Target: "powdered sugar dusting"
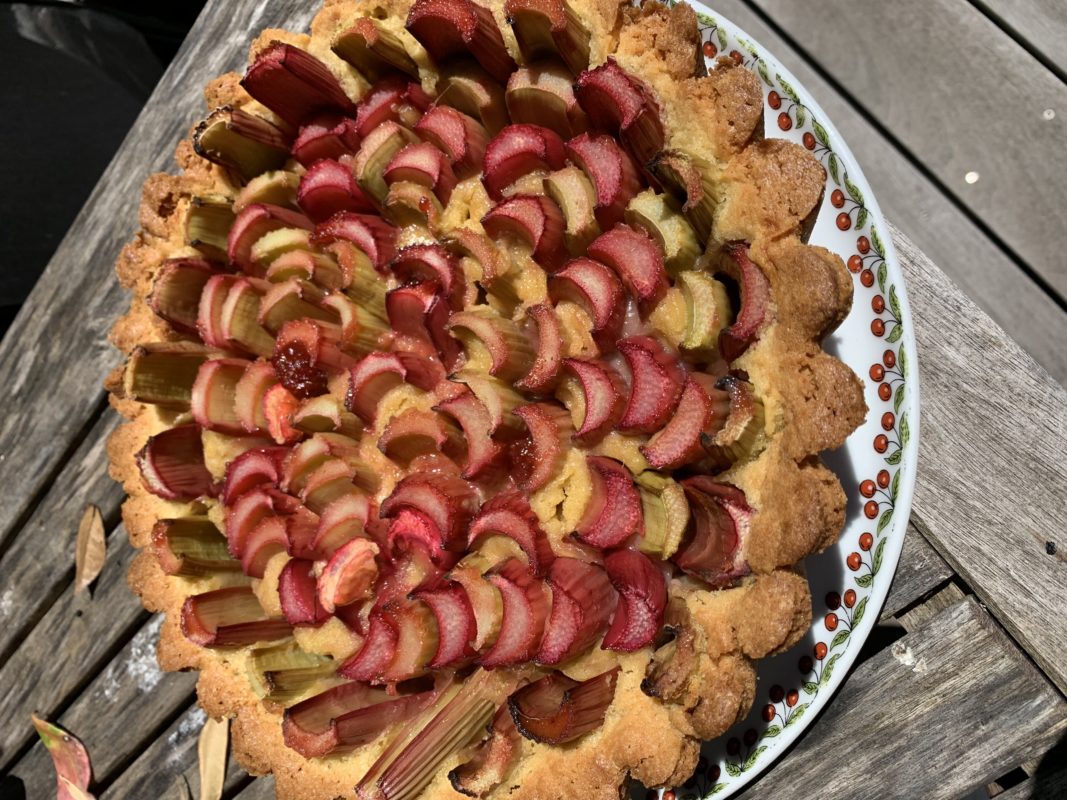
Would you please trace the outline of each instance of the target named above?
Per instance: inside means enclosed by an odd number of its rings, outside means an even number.
[[[156,659],[156,649],[163,620],[162,615],[156,615],[143,629],[136,634],[129,646],[129,657],[124,661],[110,666],[103,677],[103,694],[109,700],[115,699],[122,687],[131,683],[135,684],[140,692],[149,692],[159,683],[163,676]]]

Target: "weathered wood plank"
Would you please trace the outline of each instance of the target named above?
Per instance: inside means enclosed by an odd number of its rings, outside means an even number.
[[[1038,772],[1022,783],[1015,786],[996,796],[996,800],[1061,800],[1067,796],[1067,764],[1061,763],[1057,764],[1052,763],[1046,768],[1039,768]],[[1064,757],[1061,752],[1060,758]]]
[[[100,508],[105,521],[116,519],[123,494],[121,487],[110,478],[106,470],[106,438],[116,423],[118,416],[108,410],[97,422],[55,480],[55,485],[35,509],[10,548],[0,559],[0,665],[14,647],[18,646],[73,578],[75,542],[80,518],[87,504],[92,503]]]
[[[772,52],[803,82],[844,136],[875,191],[882,210],[940,268],[1062,384],[1067,385],[1067,349],[1060,344],[1067,340],[1067,314],[1035,283],[1005,253],[887,139],[875,127],[866,114],[860,112],[818,74],[816,70],[741,0],[715,0],[712,6],[746,30]]]
[[[58,723],[78,736],[90,753],[96,780],[106,784],[115,771],[134,758],[151,744],[159,727],[170,717],[188,705],[193,695],[196,677],[193,673],[163,674],[156,661],[156,649],[162,617],[158,615],[152,618],[78,697],[58,718]],[[50,756],[38,740],[29,752],[11,768],[10,773],[23,781],[29,797],[44,797],[54,790],[54,769]],[[76,651],[63,660],[67,670],[76,671]],[[24,722],[15,727],[33,736],[32,726]],[[54,682],[42,682],[50,687]]]
[[[799,4],[788,0],[757,0],[757,4],[780,30],[802,35],[804,48],[856,99],[864,112],[876,117],[947,188],[1050,285],[1061,298],[1067,298],[1067,269],[1057,237],[1048,235],[1064,219],[1060,188],[1067,180],[1067,160],[1061,157],[1067,119],[1062,114],[1049,122],[1042,117],[1045,108],[1067,109],[1067,86],[966,0],[902,0],[893,3],[859,0]],[[1025,158],[1005,158],[1005,147],[1025,141]],[[981,177],[971,184],[964,177],[973,171]]]
[[[205,110],[201,89],[212,77],[243,66],[253,32],[285,22],[305,27],[318,3],[269,3],[248,1],[212,4],[198,19],[181,50],[168,69],[0,345],[0,409],[0,480],[10,500],[0,506],[0,550],[5,546],[17,524],[60,466],[60,461],[98,409],[103,398],[102,380],[121,357],[106,341],[106,332],[129,302],[113,275],[112,265],[121,248],[136,230],[141,184],[150,172],[175,168],[172,154],[177,143]]]
[[[272,777],[268,776],[256,780],[243,790],[236,796],[235,800],[275,800],[274,781]]]
[[[909,525],[904,545],[890,591],[879,618],[884,620],[895,615],[901,610],[934,589],[952,576],[952,570],[930,545],[913,525]]]
[[[138,757],[99,797],[103,800],[122,800],[133,797],[158,798],[181,798],[179,783],[184,782],[189,788],[191,797],[199,797],[199,764],[197,748],[200,731],[207,717],[199,707],[194,705],[175,721],[153,742]],[[228,760],[225,787],[227,792],[235,791],[250,778],[232,757]]]
[[[113,536],[105,567],[93,591],[74,595],[69,585],[0,671],[0,769],[4,769],[35,735],[28,722],[31,711],[48,716],[60,708],[110,660],[113,652],[147,615],[126,584],[125,575],[134,553],[121,526]],[[105,717],[100,711],[111,706],[105,703],[97,709],[96,716]]]
[[[856,669],[828,709],[791,752],[745,794],[752,797],[804,797],[818,787],[819,798],[959,798],[1047,748],[1067,731],[1067,702],[1011,643],[973,598],[947,609]],[[877,731],[877,741],[860,735],[860,731]],[[904,767],[920,758],[920,768]]]
[[[1067,627],[1063,623],[1063,587],[1067,582],[1067,558],[1061,533],[1063,500],[1067,495],[1067,391],[1055,382],[947,279],[911,242],[894,229],[894,239],[905,269],[919,350],[923,402],[920,463],[913,520],[951,567],[963,578],[1059,687],[1067,691]],[[1060,540],[1055,556],[1047,552],[1046,542]]]
[[[919,605],[900,614],[898,618],[903,627],[909,631],[918,630],[926,625],[928,621],[946,609],[956,605],[965,598],[964,592],[954,583],[948,583],[932,596]]]
[[[1052,64],[1062,76],[1067,70],[1067,53],[1064,48],[1067,41],[1067,17],[1061,0],[971,0],[974,4],[986,12],[1002,27],[1009,31],[1018,39],[1024,40],[1030,48],[1037,51],[1047,63]],[[1059,113],[1064,112],[1061,106],[1055,110]]]

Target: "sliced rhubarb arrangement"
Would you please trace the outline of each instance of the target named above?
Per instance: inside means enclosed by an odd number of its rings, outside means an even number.
[[[387,735],[387,743],[357,789],[359,798],[416,798],[444,762],[461,752],[449,780],[461,793],[481,797],[506,781],[526,738],[550,747],[568,744],[600,727],[614,699],[618,667],[578,682],[563,672],[595,648],[622,654],[650,648],[661,635],[673,580],[725,589],[749,574],[744,548],[754,510],[741,490],[718,476],[762,447],[763,411],[758,388],[734,362],[759,340],[772,316],[767,277],[740,242],[696,262],[709,221],[698,215],[700,178],[690,161],[665,151],[664,117],[652,89],[613,60],[589,67],[590,31],[564,0],[508,0],[505,11],[524,64],[516,65],[492,11],[472,0],[416,0],[401,29],[367,16],[335,35],[330,65],[296,45],[274,41],[261,50],[241,83],[256,104],[216,109],[196,130],[195,145],[234,185],[233,197],[194,197],[184,231],[189,251],[158,269],[148,305],[173,331],[172,341],[137,348],[123,378],[128,397],[157,405],[174,424],[150,436],[136,459],[147,490],[175,507],[153,530],[152,547],[165,574],[190,583],[180,622],[186,638],[207,649],[249,648],[250,680],[270,707],[284,710],[284,743],[306,758],[334,757]],[[346,652],[303,650],[317,629],[350,634]],[[370,86],[358,100],[348,97],[347,64]],[[436,96],[425,92],[428,64],[440,72]],[[666,307],[685,316],[664,323]]]

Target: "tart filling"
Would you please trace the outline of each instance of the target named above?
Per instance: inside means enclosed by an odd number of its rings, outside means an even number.
[[[753,660],[791,646],[809,626],[810,597],[796,563],[834,542],[844,521],[844,493],[816,453],[840,445],[866,413],[857,379],[818,345],[848,311],[852,289],[839,258],[799,238],[822,193],[822,168],[800,147],[761,138],[759,80],[727,60],[705,74],[691,8],[519,0],[486,7],[467,0],[419,0],[410,3],[327,2],[307,37],[269,30],[255,43],[249,69],[208,88],[213,109],[179,150],[183,177],[155,176],[146,186],[141,232],[117,267],[135,300],[112,337],[130,356],[112,396],[131,421],[111,441],[113,471],[131,493],[123,514],[140,555],[130,578],[148,608],[168,613],[159,655],[166,668],[200,668],[199,698],[211,714],[236,716],[236,753],[252,772],[275,772],[280,797],[563,797],[579,790],[611,798],[631,777],[653,787],[684,781],[694,769],[699,739],[717,736],[749,710],[754,690]]]

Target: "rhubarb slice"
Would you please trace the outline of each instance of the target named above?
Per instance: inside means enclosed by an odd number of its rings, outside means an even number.
[[[354,113],[354,106],[328,68],[320,61],[305,51],[287,43],[276,42],[260,53],[240,83],[250,95],[275,113],[291,126],[297,127],[315,114],[327,111]]]
[[[517,66],[508,53],[500,31],[490,10],[469,0],[416,0],[408,14],[407,29],[423,45],[434,60],[440,64],[457,56],[472,55],[484,69],[498,81],[504,83]]]
[[[407,51],[400,37],[385,28],[378,20],[368,16],[357,19],[354,25],[336,36],[332,45],[333,52],[350,64],[370,81],[378,81],[388,76],[392,70],[397,70],[417,80],[419,76],[418,66]]]
[[[584,133],[567,141],[565,145],[569,160],[584,171],[594,188],[596,197],[595,216],[602,229],[606,231],[622,220],[627,204],[641,190],[642,182],[639,171],[632,158],[611,135]]]
[[[734,375],[725,375],[716,385],[717,389],[727,392],[729,396],[729,412],[724,426],[712,436],[701,437],[713,467],[724,470],[744,458],[758,454],[761,434],[764,428],[764,412],[763,403],[750,383]]]
[[[579,359],[565,359],[563,363],[565,368],[576,377],[581,394],[581,406],[576,417],[576,437],[586,443],[593,443],[600,439],[621,420],[625,406],[625,388],[617,372],[605,362]]]
[[[644,82],[622,69],[610,56],[607,62],[578,76],[576,92],[579,101],[594,126],[620,135],[639,164],[646,164],[663,149],[665,138],[662,122],[662,112],[651,90]]]
[[[204,462],[204,454],[200,427],[194,424],[174,427],[150,437],[144,446],[135,456],[145,487],[154,494],[167,500],[192,500],[212,494],[214,490],[214,481]]]
[[[724,359],[729,362],[736,360],[757,340],[769,317],[770,285],[766,275],[749,257],[748,244],[735,244],[726,246],[726,255],[735,267],[732,271],[740,286],[741,305],[733,325],[720,332],[719,347]]]
[[[312,222],[301,213],[279,206],[260,203],[254,203],[247,206],[238,214],[229,231],[227,242],[227,255],[230,263],[240,269],[254,275],[258,273],[259,268],[252,260],[251,251],[254,244],[267,233],[284,228],[302,228],[308,230],[313,228]]]
[[[662,571],[643,554],[632,550],[620,550],[605,557],[605,568],[612,584],[619,593],[619,604],[602,644],[603,649],[632,652],[652,643],[662,627],[667,600],[666,582]]]
[[[490,726],[487,738],[479,744],[472,758],[449,772],[449,780],[456,791],[471,797],[484,797],[503,782],[519,758],[521,750],[521,739],[507,705],[502,705],[498,710]]]
[[[467,357],[466,368],[486,366],[490,374],[508,382],[527,373],[533,361],[534,354],[529,342],[515,323],[486,306],[476,306],[464,311],[453,313],[446,327],[453,337],[463,345]]]
[[[374,211],[374,206],[368,197],[360,189],[350,169],[337,161],[325,159],[317,162],[307,170],[301,179],[298,191],[297,202],[310,219],[316,222],[323,222],[337,213],[344,211],[363,213]]]
[[[214,109],[197,127],[193,135],[193,145],[198,155],[222,166],[234,169],[245,181],[267,171],[280,168],[286,161],[289,148],[286,136],[279,128],[269,121],[230,106]]]
[[[559,56],[574,75],[578,75],[589,67],[590,34],[581,21],[579,16],[565,0],[506,0],[505,11],[521,50],[524,62],[529,63],[543,57]]]
[[[310,167],[322,159],[337,160],[344,156],[356,153],[359,147],[360,137],[356,129],[355,120],[335,113],[330,113],[316,116],[302,126],[291,148],[292,157],[305,167]]]
[[[216,590],[188,597],[183,605],[181,615],[181,626],[183,634],[194,643],[209,648],[233,647],[281,639],[291,635],[292,628],[289,622],[283,619],[274,619],[267,616],[251,588],[242,586]]]
[[[618,349],[626,360],[631,374],[630,390],[624,415],[618,426],[620,430],[631,432],[653,433],[663,427],[676,409],[686,380],[686,373],[677,356],[657,339],[647,336],[633,336],[618,342]]]
[[[722,588],[732,585],[750,572],[743,551],[744,541],[750,527],[753,510],[748,504],[743,491],[729,484],[720,483],[707,476],[698,476],[681,481],[690,503],[692,515],[688,540],[672,559],[684,572],[699,578],[713,588]]]
[[[543,664],[557,664],[585,652],[607,628],[617,602],[617,594],[601,566],[572,558],[562,557],[554,560],[548,574],[548,582],[552,595],[551,613],[546,624],[544,636],[536,657],[537,662]]]
[[[566,266],[552,277],[549,283],[549,295],[554,302],[571,301],[585,307],[591,317],[594,332],[602,334],[607,341],[614,341],[621,330],[624,313],[624,294],[622,285],[615,273],[605,265],[590,258],[582,257],[568,261]]]
[[[467,178],[481,170],[489,136],[481,122],[462,112],[446,105],[436,105],[429,109],[414,127],[414,131],[419,137],[440,149],[447,157],[457,178],[462,179]]]
[[[372,596],[378,576],[378,568],[375,559],[379,552],[379,547],[368,539],[354,538],[334,551],[317,579],[317,598],[322,608],[331,615],[340,606],[347,605]]]
[[[462,472],[463,476],[471,480],[490,468],[504,452],[502,445],[492,439],[493,422],[490,413],[481,400],[469,390],[465,390],[455,396],[439,404],[434,408],[453,417],[463,430],[467,445],[467,453]]]
[[[153,311],[177,329],[189,333],[196,333],[200,298],[208,281],[215,272],[207,261],[197,258],[169,259],[157,273],[148,302]]]
[[[719,431],[726,420],[729,408],[729,394],[713,387],[713,378],[693,373],[688,378],[673,416],[667,421],[666,425],[653,435],[647,444],[641,446],[641,451],[654,469],[671,470],[699,459],[703,454],[702,442]]]
[[[278,577],[278,590],[281,609],[286,619],[293,625],[318,625],[326,621],[334,611],[324,607],[318,599],[316,590],[317,582],[313,562],[305,559],[293,558],[286,563]]]
[[[438,696],[433,690],[394,697],[385,690],[354,681],[340,685],[308,699],[286,710],[282,728],[285,743],[306,758],[319,758],[329,755],[346,752],[373,741],[390,727],[411,719],[428,707]]]
[[[618,547],[633,535],[642,531],[642,515],[639,495],[629,470],[619,462],[603,456],[586,456],[593,482],[591,500],[578,524],[576,532],[581,541],[594,547],[603,548]]]
[[[524,736],[536,742],[557,745],[573,741],[601,727],[608,708],[614,699],[617,677],[620,667],[605,672],[581,683],[557,672],[522,688],[508,699],[508,705],[517,729]]]
[[[505,195],[505,190],[523,176],[538,170],[550,171],[561,169],[564,165],[565,155],[563,141],[557,133],[541,125],[527,124],[513,124],[506,127],[490,141],[485,152],[483,183],[493,200],[499,200]]]
[[[563,238],[565,223],[562,212],[558,205],[548,197],[535,195],[514,195],[494,207],[481,221],[486,231],[494,239],[509,237],[526,244],[531,248],[533,259],[550,271],[558,266],[563,257]]]
[[[407,145],[396,153],[386,167],[383,173],[384,180],[390,185],[398,181],[412,182],[431,190],[442,205],[446,205],[456,184],[456,177],[444,153],[436,146],[428,142]]]
[[[530,494],[544,487],[562,468],[573,432],[570,416],[566,409],[551,403],[540,403],[516,407],[513,413],[522,420],[529,434],[512,445],[510,456],[515,480],[525,493]]]
[[[479,543],[492,536],[502,536],[511,539],[517,543],[525,555],[531,572],[538,577],[543,576],[554,559],[554,554],[548,540],[528,502],[518,492],[510,491],[496,495],[485,503],[470,523],[467,544],[469,550],[475,550]]]
[[[477,499],[473,487],[466,481],[455,475],[439,474],[412,474],[401,480],[390,495],[381,504],[381,516],[386,520],[405,507],[423,514],[432,522],[441,538],[441,545],[447,549],[461,553],[466,542],[466,531],[477,505]]]
[[[441,588],[418,591],[412,596],[426,604],[434,615],[437,632],[437,646],[432,659],[428,665],[430,669],[454,667],[467,663],[473,659],[475,652],[471,645],[476,639],[476,620],[467,594],[459,584],[451,583]]]
[[[505,98],[510,118],[515,123],[531,123],[546,127],[565,138],[569,138],[583,132],[588,126],[588,121],[575,96],[573,86],[573,76],[563,65],[550,61],[521,67],[514,71],[508,79]]]
[[[588,248],[589,256],[612,268],[626,286],[629,292],[648,308],[662,296],[666,288],[666,276],[662,250],[647,234],[623,224],[619,224],[593,241]]]
[[[314,245],[323,246],[339,241],[348,241],[355,245],[367,256],[377,269],[383,270],[395,254],[398,230],[377,216],[347,212],[340,212],[328,220],[316,226],[312,240]]]
[[[562,339],[559,321],[554,308],[550,303],[541,303],[527,308],[526,313],[529,326],[536,327],[536,347],[533,361],[527,373],[515,382],[518,387],[527,391],[542,394],[549,392],[556,384],[562,365]]]
[[[480,656],[479,661],[483,667],[499,667],[527,662],[535,655],[540,644],[548,611],[549,600],[542,582],[535,577],[526,565],[517,559],[510,559],[499,566],[486,577],[499,591],[503,601],[503,618],[499,635],[491,648]]]
[[[203,577],[222,572],[232,572],[240,569],[240,564],[232,558],[229,552],[226,539],[214,524],[206,517],[182,517],[184,518],[159,520],[152,529],[152,546],[161,567],[169,575],[179,575],[185,577]]]

